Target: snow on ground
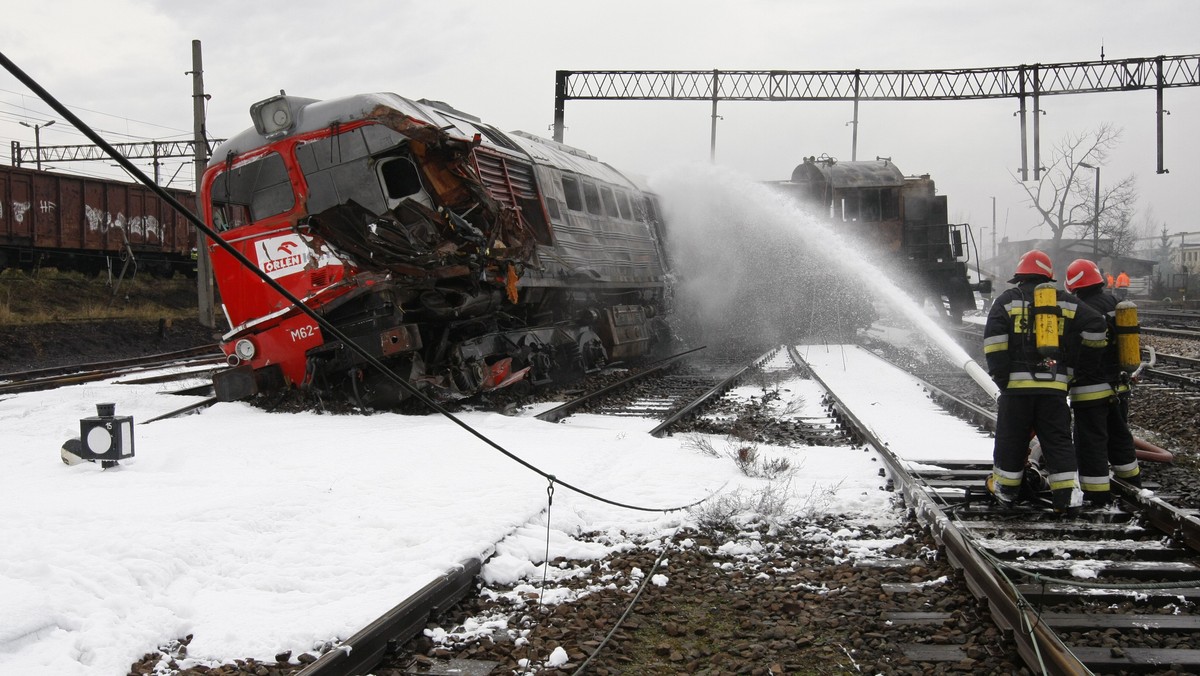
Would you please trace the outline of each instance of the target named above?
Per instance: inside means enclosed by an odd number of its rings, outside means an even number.
[[[219,404],[195,415],[135,426],[135,457],[110,470],[90,463],[67,467],[58,459],[62,442],[79,435],[79,419],[95,415],[95,403],[110,402],[138,423],[198,400],[165,394],[199,381],[131,386],[108,381],[0,399],[5,471],[0,477],[0,636],[0,673],[120,674],[145,653],[190,633],[189,659],[208,664],[243,656],[269,660],[286,649],[297,655],[324,641],[347,636],[462,559],[496,554],[484,568],[484,579],[496,583],[541,577],[548,532],[551,557],[597,559],[634,538],[660,538],[694,519],[695,511],[634,511],[598,502],[566,488],[570,484],[612,500],[658,510],[686,505],[716,494],[762,491],[768,480],[746,477],[726,455],[706,455],[686,436],[658,439],[646,434],[658,421],[583,415],[553,425],[532,418],[541,406],[512,417],[475,411],[460,418],[511,452],[558,479],[547,513],[547,479],[495,451],[443,417],[382,414],[356,416],[268,413],[240,403]],[[846,398],[876,397],[870,424],[897,451],[940,460],[982,445],[977,433],[927,438],[931,418],[907,408],[929,400],[897,390],[908,377],[880,378],[887,366],[861,349],[826,346],[802,349],[819,373]],[[840,514],[865,522],[895,522],[874,453],[843,447],[759,448],[765,457],[787,457],[795,470],[786,483],[790,509]],[[773,404],[796,416],[818,415],[820,393],[811,380],[787,378],[775,385],[783,396]],[[600,545],[575,539],[584,532],[603,534]],[[763,396],[748,385],[734,396]]]

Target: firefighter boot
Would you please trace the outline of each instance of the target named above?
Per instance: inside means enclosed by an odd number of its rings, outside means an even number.
[[[1089,491],[1084,494],[1084,501],[1090,506],[1102,508],[1107,507],[1111,502],[1112,497],[1110,491],[1105,490],[1103,491]]]
[[[1080,511],[1083,503],[1083,492],[1077,487],[1056,489],[1052,491],[1052,508],[1054,512],[1059,514],[1074,515]]]
[[[987,490],[995,499],[1002,509],[1011,509],[1015,507],[1019,494],[1020,488],[1003,486],[996,483],[994,475],[989,475],[985,481]]]

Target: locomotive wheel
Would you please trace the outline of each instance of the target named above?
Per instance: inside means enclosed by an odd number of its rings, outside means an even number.
[[[409,390],[397,384],[390,378],[372,368],[356,367],[349,372],[345,388],[351,402],[360,407],[382,409],[394,407],[410,397]],[[398,360],[389,364],[395,373],[410,383],[423,374],[423,366],[415,360]]]
[[[607,363],[607,354],[602,341],[592,330],[586,330],[580,334],[579,343],[580,366],[585,374],[597,371]]]

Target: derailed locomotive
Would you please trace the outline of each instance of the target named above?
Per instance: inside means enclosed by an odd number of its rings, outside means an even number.
[[[907,280],[916,295],[932,299],[949,322],[959,323],[965,311],[978,309],[974,292],[991,295],[991,281],[984,278],[972,283],[965,260],[970,252],[965,247],[970,234],[968,224],[949,224],[946,196],[936,194],[935,182],[928,175],[906,176],[888,159],[846,162],[824,156],[808,157],[794,169],[790,180],[771,184],[830,219],[865,248],[876,261]]]
[[[607,362],[645,356],[669,337],[664,317],[670,304],[664,234],[655,197],[634,180],[583,151],[521,132],[505,133],[443,103],[379,93],[321,101],[280,94],[250,107],[254,125],[215,149],[202,183],[203,215],[224,240],[356,344],[410,384],[438,398],[459,398],[519,383],[542,384],[598,369]],[[210,246],[221,302],[231,329],[220,341],[232,367],[213,378],[219,399],[232,400],[283,388],[343,389],[359,405],[384,406],[404,399],[409,391],[375,369],[219,246]]]

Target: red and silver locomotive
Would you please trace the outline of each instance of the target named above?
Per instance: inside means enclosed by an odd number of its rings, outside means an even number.
[[[417,387],[439,397],[457,398],[521,382],[540,384],[597,369],[605,363],[647,355],[668,333],[663,317],[670,303],[662,227],[655,198],[632,179],[581,150],[520,132],[505,133],[440,102],[408,99],[392,94],[368,94],[323,101],[280,95],[252,105],[253,126],[216,148],[202,181],[202,214],[226,242],[361,348]],[[230,329],[221,343],[234,367],[215,378],[219,398],[236,399],[285,387],[343,389],[360,405],[386,405],[403,399],[407,391],[379,373],[222,248],[210,244],[214,272]]]

